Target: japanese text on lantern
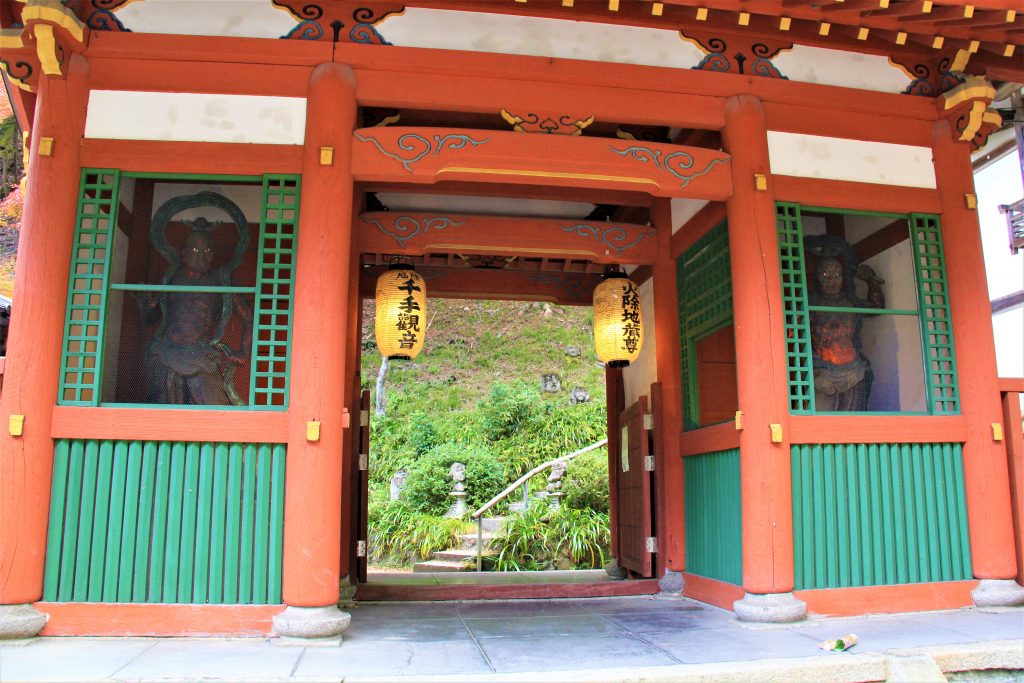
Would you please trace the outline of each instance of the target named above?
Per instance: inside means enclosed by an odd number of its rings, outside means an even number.
[[[419,312],[420,308],[412,293],[423,291],[417,284],[418,276],[414,273],[400,273],[400,283],[397,289],[408,294],[399,305],[400,312],[396,320],[396,329],[403,334],[399,340],[400,348],[407,349],[413,348],[418,338],[420,318]]]
[[[636,286],[631,281],[627,280],[623,283],[622,296],[622,323],[623,347],[627,352],[632,353],[636,351],[640,342],[641,332],[639,292]]]

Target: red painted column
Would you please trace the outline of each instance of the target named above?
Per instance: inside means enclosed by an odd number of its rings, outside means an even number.
[[[342,450],[349,447],[344,437],[343,418],[350,387],[346,384],[349,313],[352,196],[351,145],[356,113],[354,73],[348,66],[333,63],[316,66],[309,84],[299,230],[296,260],[295,306],[284,525],[283,598],[288,606],[311,607],[335,605],[339,596],[342,508]],[[307,440],[307,422],[320,421],[319,440]],[[325,147],[333,148],[332,164],[321,165],[321,149]]]
[[[755,174],[770,175],[765,116],[760,100],[748,94],[728,98],[722,147],[732,156],[734,193],[727,203],[728,232],[733,285],[739,409],[743,412],[743,428],[740,432],[743,547],[743,588],[750,594],[784,593],[793,590],[793,529],[785,339],[774,203],[770,182],[768,191],[755,190]],[[770,424],[781,424],[783,442],[772,443]]]
[[[671,247],[672,217],[670,199],[656,200],[652,212],[652,225],[657,229],[658,251],[653,270],[657,380],[662,386],[661,398],[663,434],[655,436],[662,439],[662,461],[655,464],[656,499],[659,505],[658,522],[659,550],[665,554],[659,564],[668,569],[680,572],[685,570],[685,521],[684,474],[680,446],[682,427],[682,389],[676,266]]]
[[[89,64],[82,55],[71,54],[65,78],[41,77],[31,136],[27,191],[20,236],[4,383],[0,407],[2,422],[0,434],[0,604],[27,603],[41,599],[54,446],[50,435],[52,412],[57,398],[66,301],[80,177],[79,152],[83,135],[89,88]],[[24,435],[13,438],[8,431],[9,416],[24,415]],[[39,157],[39,142],[42,137],[53,139],[53,156]]]
[[[1010,579],[1016,575],[1007,459],[1005,443],[993,440],[992,423],[1003,424],[989,298],[984,273],[984,261],[976,210],[966,208],[965,194],[974,192],[969,145],[953,141],[948,120],[940,120],[935,124],[933,145],[935,169],[942,210],[941,221],[958,376],[961,410],[967,421],[967,438],[963,448],[964,471],[973,573],[978,579]]]

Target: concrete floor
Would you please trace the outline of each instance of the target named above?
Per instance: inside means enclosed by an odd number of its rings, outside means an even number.
[[[434,603],[364,603],[352,609],[352,624],[341,647],[289,647],[258,639],[115,638],[40,638],[23,645],[0,645],[0,681],[365,681],[410,680],[511,681],[569,680],[726,681],[925,680],[923,671],[932,671],[932,680],[944,680],[939,672],[981,668],[1024,669],[1024,610],[965,610],[853,618],[812,619],[799,626],[752,628],[735,623],[732,613],[682,598],[627,597],[615,598]],[[853,632],[860,642],[847,653],[829,653],[817,648],[819,641]],[[924,665],[909,677],[899,678],[899,666]]]

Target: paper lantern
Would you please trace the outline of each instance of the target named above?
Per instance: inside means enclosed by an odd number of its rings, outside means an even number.
[[[643,327],[638,287],[622,272],[613,272],[606,275],[604,280],[595,288],[593,297],[595,345],[598,358],[609,367],[616,368],[626,367],[638,357],[642,345]]]
[[[418,354],[423,346],[426,327],[426,289],[424,279],[409,264],[395,264],[378,278],[376,288],[376,304],[375,337],[381,355],[390,359],[401,359],[410,360]]]

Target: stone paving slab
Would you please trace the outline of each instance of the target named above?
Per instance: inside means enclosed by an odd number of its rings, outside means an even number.
[[[985,611],[972,609],[850,618],[815,618],[794,626],[754,629],[738,624],[730,612],[685,599],[628,598],[364,604],[352,608],[352,624],[340,648],[276,647],[266,639],[102,638],[37,638],[22,645],[0,644],[0,682],[127,681],[278,681],[297,682],[444,681],[617,681],[730,683],[734,681],[867,681],[896,680],[909,663],[935,661],[932,672],[996,668],[1024,670],[1024,610]],[[819,641],[853,632],[860,643],[847,653],[826,653],[816,647]]]
[[[595,669],[616,669],[678,664],[679,660],[662,652],[656,647],[630,634],[613,635],[579,635],[556,638],[508,638],[480,640],[480,646],[496,673],[559,671],[574,668]]]

